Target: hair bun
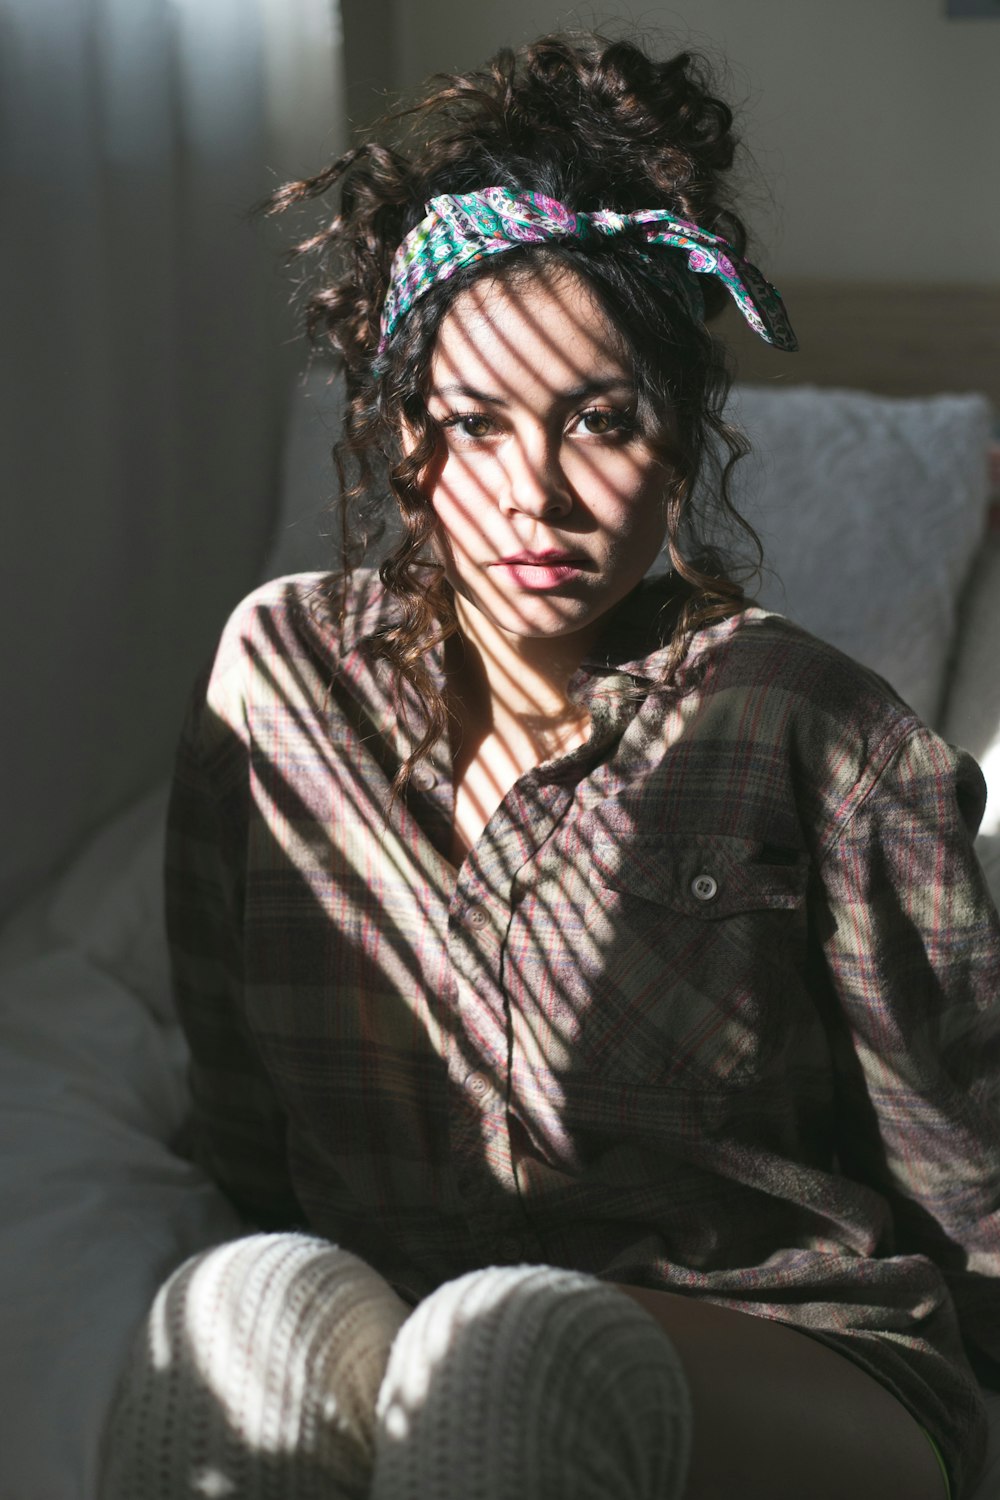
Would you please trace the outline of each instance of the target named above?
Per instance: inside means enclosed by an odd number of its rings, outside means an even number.
[[[427,165],[410,184],[425,201],[442,191],[471,191],[494,182],[514,190],[538,190],[576,210],[667,208],[724,237],[742,254],[748,238],[743,224],[727,205],[726,181],[737,147],[731,108],[715,93],[708,61],[688,50],[664,61],[654,61],[634,43],[590,34],[549,35],[516,51],[503,50],[481,70],[438,80],[408,112],[407,148],[421,142],[414,164]],[[715,287],[709,291],[710,310],[723,306],[725,293]]]
[[[378,342],[378,326],[393,254],[403,236],[423,218],[427,201],[443,193],[465,193],[496,184],[514,192],[537,191],[576,210],[665,208],[725,238],[742,256],[746,249],[746,228],[728,204],[728,177],[737,145],[730,107],[716,94],[708,61],[689,50],[657,62],[634,43],[589,33],[550,34],[517,50],[504,49],[480,69],[432,78],[416,98],[384,118],[363,142],[316,177],[286,186],[271,201],[277,211],[340,186],[341,210],[326,228],[299,243],[298,252],[321,262],[323,288],[309,299],[308,320],[311,332],[325,336],[344,357],[349,373],[365,366]],[[723,286],[704,277],[706,312],[710,317],[726,304]]]

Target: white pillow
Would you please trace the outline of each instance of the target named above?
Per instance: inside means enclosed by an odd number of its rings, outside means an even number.
[[[945,738],[971,751],[977,757],[987,781],[988,801],[977,848],[995,899],[1000,906],[1000,668],[1000,514],[985,540],[976,560],[963,602],[953,676],[949,688],[944,721]]]
[[[164,917],[163,874],[166,811],[169,787],[161,785],[122,812],[96,835],[52,888],[45,915],[50,943],[76,950],[97,969],[113,977],[162,1023],[177,1023],[169,985],[168,954]]]
[[[165,1276],[192,1252],[241,1232],[239,1219],[213,1183],[170,1148],[187,1116],[186,1049],[171,1008],[162,915],[162,843],[166,788],[160,788],[104,828],[64,875],[36,898],[0,936],[0,1253],[5,1291],[0,1357],[0,1407],[5,1417],[0,1452],[0,1494],[13,1500],[91,1500],[95,1493],[98,1439],[135,1329]]]
[[[981,545],[965,592],[960,619],[959,644],[947,700],[944,722],[946,737],[970,750],[997,785],[996,802],[988,808],[982,831],[1000,835],[1000,672],[997,659],[1000,652],[1000,517]]]
[[[0,1251],[5,1291],[0,1360],[0,1406],[5,1416],[0,1451],[0,1493],[12,1500],[91,1500],[95,1493],[98,1442],[134,1331],[163,1279],[189,1254],[240,1232],[239,1219],[201,1170],[175,1155],[168,1144],[188,1112],[178,1029],[162,1027],[136,996],[78,952],[62,947],[0,972],[3,1043],[0,1053]]]
[[[731,401],[730,413],[753,443],[753,454],[736,469],[733,499],[761,536],[767,569],[759,600],[879,671],[926,722],[939,725],[957,621],[959,599],[983,531],[988,497],[987,453],[991,422],[989,402],[976,395],[899,399],[807,387],[781,389],[740,387]]]

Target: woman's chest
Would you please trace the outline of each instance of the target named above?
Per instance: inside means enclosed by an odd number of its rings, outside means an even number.
[[[568,753],[584,742],[587,732],[587,715],[582,713],[543,736],[506,731],[478,732],[473,748],[463,754],[461,748],[453,752],[453,828],[452,859],[457,868],[483,837],[494,815],[520,780],[532,772],[543,762]]]
[[[579,775],[524,769],[510,752],[491,745],[459,767],[453,783],[416,791],[385,820],[371,818],[376,767],[363,752],[340,757],[307,800],[309,812],[274,839],[275,796],[264,796],[246,907],[251,923],[273,914],[277,880],[283,894],[283,931],[295,934],[296,965],[316,983],[309,1004],[323,1010],[322,1031],[378,1030],[380,1016],[435,1013],[446,1030],[484,1027],[527,1076],[644,1086],[741,1090],[780,1067],[808,1006],[809,865],[796,824],[793,786],[772,761],[763,796],[748,797],[745,763],[721,779],[717,743],[703,750],[681,739],[663,755],[628,758],[619,753]],[[453,863],[439,853],[442,816],[451,811]],[[269,921],[262,945],[250,941],[247,955],[274,950],[274,923]],[[460,991],[468,1003],[448,1021],[449,997]]]
[[[687,830],[671,834],[647,832],[625,838],[604,826],[605,808],[561,829],[537,860],[527,863],[513,882],[499,968],[511,1019],[512,1043],[527,1065],[635,1085],[730,1089],[755,1085],[781,1066],[798,1027],[817,1020],[808,997],[810,940],[806,856],[747,837]]]

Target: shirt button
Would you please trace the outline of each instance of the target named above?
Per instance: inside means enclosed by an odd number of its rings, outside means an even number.
[[[479,1098],[485,1097],[490,1091],[490,1081],[484,1073],[472,1073],[465,1079],[465,1085],[469,1092]]]
[[[412,780],[417,790],[424,792],[432,790],[437,784],[437,776],[433,769],[427,764],[421,764],[413,771]]]
[[[479,905],[475,905],[470,908],[467,915],[468,924],[473,928],[478,930],[485,927],[488,920],[488,916],[485,907]]]
[[[707,873],[701,873],[692,880],[690,888],[692,893],[696,899],[702,902],[712,901],[718,893],[718,883],[714,877]]]
[[[498,1250],[504,1260],[512,1262],[517,1260],[523,1255],[523,1243],[520,1238],[512,1234],[501,1235],[498,1245]]]

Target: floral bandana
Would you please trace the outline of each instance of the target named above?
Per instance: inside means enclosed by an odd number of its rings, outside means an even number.
[[[714,275],[726,286],[748,324],[764,341],[785,352],[794,352],[798,345],[778,292],[753,265],[739,257],[724,239],[664,210],[653,209],[624,214],[609,210],[574,214],[560,202],[533,191],[515,195],[500,187],[489,187],[473,193],[435,196],[427,205],[427,216],[405,236],[394,256],[381,322],[380,355],[410,308],[434,285],[451,277],[463,267],[522,244],[564,240],[592,240],[596,237],[626,234],[649,246],[664,246],[686,252],[685,263],[670,258],[663,267],[670,270],[671,286],[693,318],[704,317],[704,302],[696,280],[687,272]]]

